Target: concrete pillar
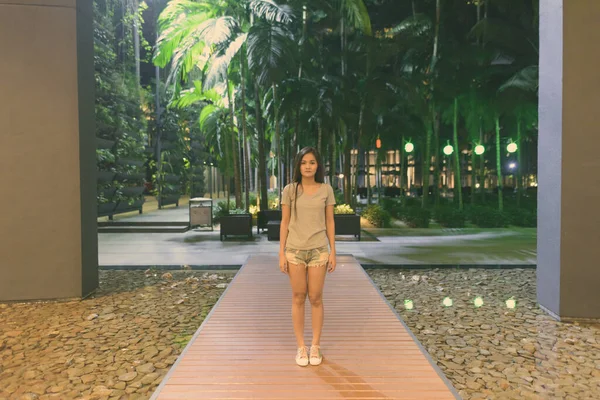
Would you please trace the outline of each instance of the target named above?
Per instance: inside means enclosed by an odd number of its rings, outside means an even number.
[[[0,0],[0,132],[0,301],[13,301],[80,298],[86,296],[98,286],[98,262],[96,216],[96,185],[92,0]]]
[[[595,26],[600,17],[600,2],[593,0],[540,0],[540,71],[539,104],[538,273],[538,302],[552,315],[562,320],[600,318],[600,119],[600,32]]]

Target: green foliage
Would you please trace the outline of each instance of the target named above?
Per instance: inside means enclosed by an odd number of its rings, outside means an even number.
[[[434,214],[434,218],[438,223],[444,227],[449,228],[461,228],[465,227],[466,217],[466,213],[455,208],[445,206],[447,207],[441,207],[435,210]]]
[[[373,226],[380,228],[390,227],[391,218],[390,214],[386,211],[379,205],[374,204],[367,207],[362,213],[362,217],[366,218]]]
[[[213,206],[213,223],[216,224],[220,222],[220,218],[227,215],[246,214],[245,209],[236,208],[234,200],[229,202],[229,210],[227,210],[227,205],[226,201],[221,201]]]
[[[430,223],[431,213],[428,209],[424,209],[419,207],[409,207],[404,209],[403,218],[404,222],[410,227],[415,228],[428,228]]]
[[[127,24],[133,21],[128,14],[123,17],[123,21],[118,21],[115,11],[120,5],[115,1],[94,2],[95,91],[96,95],[95,111],[96,115],[96,136],[103,139],[114,141],[115,145],[110,149],[96,149],[97,167],[99,171],[112,171],[122,175],[138,174],[137,179],[119,180],[97,183],[98,204],[113,202],[126,202],[130,204],[140,199],[139,195],[131,198],[124,194],[123,189],[143,185],[143,177],[138,176],[144,172],[145,150],[147,122],[141,107],[141,102],[146,93],[140,88],[133,73],[133,57],[125,57],[131,54],[131,40],[118,41],[116,33],[118,24],[123,23]],[[133,160],[138,162],[133,163],[122,160]],[[124,55],[118,58],[118,51]]]
[[[347,204],[340,204],[335,206],[334,211],[335,214],[355,214],[355,211]]]
[[[510,221],[505,213],[501,212],[496,208],[480,206],[474,206],[467,209],[467,214],[472,223],[482,228],[495,228],[506,227]]]
[[[533,211],[525,209],[520,209],[516,209],[508,210],[506,212],[510,218],[512,225],[523,227],[537,227],[537,214],[535,210]]]

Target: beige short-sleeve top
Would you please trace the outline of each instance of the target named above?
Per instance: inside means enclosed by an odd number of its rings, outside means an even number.
[[[297,204],[294,206],[295,189],[296,183],[292,183],[285,187],[282,194],[281,204],[290,206],[291,213],[290,222],[288,228],[288,234],[286,244],[286,248],[302,250],[309,250],[329,245],[326,233],[326,225],[325,210],[326,206],[335,204],[335,198],[333,190],[329,184],[323,183],[314,194],[310,195],[302,193],[302,187],[298,186]]]

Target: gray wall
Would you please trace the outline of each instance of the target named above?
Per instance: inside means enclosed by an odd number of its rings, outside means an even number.
[[[600,32],[595,26],[600,17],[600,1],[541,0],[540,5],[540,68],[539,143],[538,244],[538,299],[541,305],[561,318],[600,318],[600,158],[597,153],[600,145]]]
[[[0,93],[0,181],[3,185],[0,206],[0,301],[82,297],[97,287],[97,242],[95,212],[95,169],[93,43],[91,1],[55,0],[0,0],[0,75],[2,82]]]

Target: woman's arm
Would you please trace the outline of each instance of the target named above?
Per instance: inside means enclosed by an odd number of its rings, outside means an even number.
[[[335,236],[334,208],[334,205],[327,205],[325,210],[326,216],[326,233],[328,238],[330,249],[329,264],[328,268],[329,272],[334,272],[336,265],[336,259]]]
[[[290,218],[291,213],[290,206],[286,204],[281,204],[282,212],[282,218],[280,226],[280,255],[283,255],[285,251],[285,247],[287,239],[288,234],[288,230]]]

